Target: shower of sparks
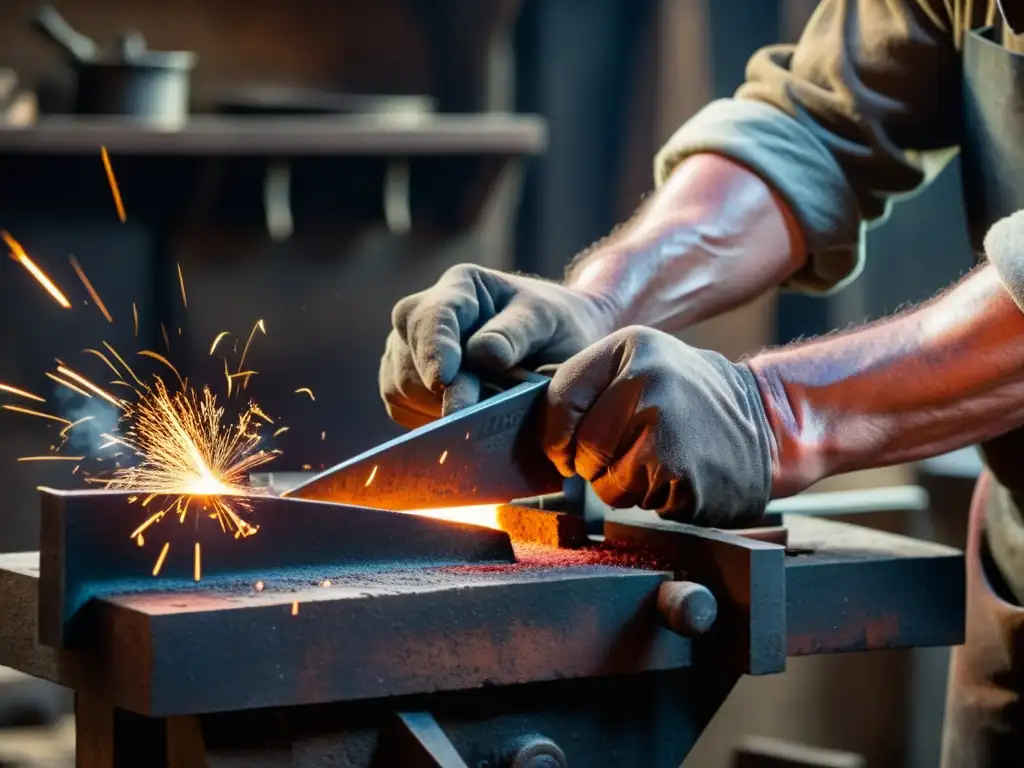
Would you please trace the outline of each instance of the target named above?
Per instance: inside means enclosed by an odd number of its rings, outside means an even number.
[[[304,394],[308,395],[311,401],[315,401],[315,396],[311,389],[307,387],[303,387],[295,390],[295,394]]]
[[[111,315],[103,301],[75,257],[70,254],[69,261],[76,274],[97,307],[109,323],[114,323],[113,319]]]
[[[126,212],[118,185],[106,147],[101,147],[101,157],[115,204],[119,219],[122,223],[126,223]]]
[[[61,307],[71,310],[71,304],[65,295],[53,282],[35,263],[28,255],[22,246],[6,231],[0,231],[0,235],[10,250],[12,258],[24,267]]]
[[[252,492],[247,483],[249,472],[272,460],[277,454],[260,449],[258,408],[251,402],[234,423],[228,421],[209,388],[204,388],[201,394],[191,389],[171,392],[159,377],[154,377],[153,382],[137,401],[126,405],[124,420],[128,426],[120,437],[108,436],[140,458],[135,466],[117,469],[106,485],[110,489],[146,489],[153,494],[171,497],[172,501],[149,517],[130,537],[135,538],[170,512],[182,521],[194,509],[197,515],[205,511],[218,520],[222,529],[240,539],[258,531],[242,518],[239,510],[246,511],[250,508],[242,496]]]
[[[187,297],[184,279],[180,262],[177,266],[177,271],[183,304],[183,308],[187,309],[188,305]]]
[[[18,396],[38,402],[45,402],[44,398],[10,385],[0,383],[0,392],[4,392]]]

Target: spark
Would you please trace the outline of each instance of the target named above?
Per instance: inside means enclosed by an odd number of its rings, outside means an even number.
[[[64,377],[70,379],[77,384],[104,399],[116,407],[123,408],[122,402],[118,400],[108,393],[81,375],[73,371],[62,365],[59,365],[57,371]]]
[[[291,615],[294,616],[298,615],[299,609],[299,601],[293,601],[291,608]]]
[[[68,456],[46,455],[40,456],[30,456],[20,457],[16,460],[19,462],[56,461],[80,461],[84,460],[85,456]]]
[[[160,326],[162,338],[169,353],[171,347],[169,337],[166,328],[165,324],[161,321]]]
[[[257,581],[254,585],[254,589],[258,592],[262,591],[264,588],[264,583],[261,581]]]
[[[96,417],[89,415],[75,421],[63,428],[59,433],[62,438],[67,436],[70,430],[79,425],[83,423],[94,419]]]
[[[10,385],[0,383],[0,392],[5,392],[38,402],[46,402],[44,398]]]
[[[134,335],[137,339],[139,331],[139,319],[138,310],[134,301],[132,305],[134,328]]]
[[[66,309],[71,309],[71,304],[64,294],[52,281],[34,262],[28,255],[20,244],[7,231],[0,231],[0,236],[10,249],[12,258],[23,266],[50,295],[60,306]]]
[[[219,343],[226,337],[231,334],[229,331],[222,331],[215,337],[211,345],[209,353],[212,357]]]
[[[368,487],[374,480],[378,470],[378,465],[375,465],[372,470],[365,483],[364,482],[364,487]]]
[[[243,369],[246,357],[252,341],[257,330],[260,330],[266,336],[266,330],[263,318],[259,319],[254,326],[248,337],[239,361],[237,372],[241,372]],[[247,386],[248,380],[247,378],[243,385],[243,389]]]
[[[290,427],[284,426],[277,429],[274,433],[273,431],[272,437],[276,438],[285,432],[289,431]]]
[[[331,580],[327,579],[328,580],[323,580],[320,585],[322,587],[326,588],[331,586],[332,584]]]
[[[277,455],[260,449],[259,423],[252,404],[231,424],[208,387],[200,394],[190,388],[171,393],[160,377],[154,377],[153,386],[134,403],[128,404],[125,419],[131,426],[120,441],[142,458],[138,465],[117,470],[107,487],[125,489],[144,488],[148,491],[175,497],[170,506],[152,516],[143,526],[152,525],[171,510],[183,522],[191,509],[196,497],[209,506],[226,531],[239,538],[254,534],[257,529],[242,518],[239,510],[249,510],[249,505],[241,496],[252,492],[247,484],[248,476],[253,469],[272,460]]]
[[[315,401],[315,396],[311,389],[307,387],[303,387],[295,390],[295,394],[307,394],[311,400],[311,401]]]
[[[165,542],[156,562],[152,574],[153,576],[157,576],[161,569],[169,549],[169,542]]]
[[[123,367],[140,386],[145,386],[143,383],[124,359],[108,342],[103,341],[103,346],[107,348]]]
[[[126,223],[126,213],[120,192],[107,149],[101,145],[101,157],[112,193],[119,219],[122,223]]]
[[[140,548],[144,546],[145,542],[144,538],[142,534],[140,534],[134,538],[137,544]]]
[[[78,262],[74,255],[69,255],[69,261],[73,269],[92,299],[108,322],[113,323],[113,319],[106,306]]]
[[[448,456],[448,452],[446,449],[441,455],[439,459],[439,464],[444,464]]]
[[[50,372],[45,372],[45,375],[60,385],[65,387],[87,398],[91,398],[93,396],[82,389]]]
[[[6,404],[1,406],[3,409],[23,414],[54,421],[62,424],[69,425],[73,423],[69,420],[50,414],[13,405]]]
[[[321,441],[325,441],[326,439],[326,431],[321,431]]]
[[[179,280],[180,289],[184,308],[187,309],[188,305],[184,279],[182,269],[179,262],[177,265],[177,272]]]
[[[89,348],[82,350],[87,354],[91,354],[97,357],[105,363],[116,376],[121,377],[121,372],[117,369],[105,355],[97,350]]]
[[[194,580],[198,583],[201,579],[201,546],[199,542],[196,541],[194,551]]]
[[[166,357],[158,353],[148,350],[140,350],[137,354],[140,356],[148,357],[157,361],[169,368],[175,375],[181,385],[184,389],[184,381],[177,369]]]
[[[273,424],[273,420],[268,416],[255,404],[250,405],[250,409],[253,415],[269,424]]]

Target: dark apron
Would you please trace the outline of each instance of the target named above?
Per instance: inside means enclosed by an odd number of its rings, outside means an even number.
[[[970,516],[967,550],[967,617],[966,642],[952,653],[943,748],[943,768],[1024,767],[1024,609],[1018,607],[1024,576],[1017,567],[1010,574],[1007,564],[1018,560],[1006,532],[1016,533],[1021,521],[1008,486],[1021,498],[1024,484],[1024,430],[1017,430],[981,446],[989,470],[977,485]],[[1024,208],[1024,56],[999,45],[999,32],[990,28],[968,33],[964,43],[963,132],[961,138],[961,156],[966,208],[973,247],[980,254],[985,231],[997,220]]]

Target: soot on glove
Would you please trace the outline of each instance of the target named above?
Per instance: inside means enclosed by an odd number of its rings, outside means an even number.
[[[393,325],[380,366],[379,387],[390,416],[405,427],[418,427],[438,417],[476,403],[480,396],[480,382],[468,368],[499,372],[524,364],[532,367],[563,362],[612,329],[611,308],[598,297],[543,280],[504,273],[472,265],[459,265],[448,270],[432,288],[401,300],[392,312]]]
[[[584,476],[604,502],[619,508],[637,506],[657,511],[663,517],[710,526],[757,518],[764,512],[771,490],[771,433],[754,375],[745,365],[735,364],[717,353],[696,349],[667,334],[644,327],[630,327],[610,335],[562,364],[550,384],[543,442],[549,456],[563,474]]]

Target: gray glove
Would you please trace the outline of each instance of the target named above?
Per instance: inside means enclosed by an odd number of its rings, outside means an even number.
[[[618,508],[638,506],[656,511],[664,517],[712,526],[760,517],[770,497],[773,439],[755,378],[747,366],[733,363],[717,353],[694,348],[667,334],[648,328],[630,327],[608,336],[561,365],[550,384],[543,445],[551,459],[566,477],[577,473],[591,482],[596,493],[607,503]]]
[[[480,395],[480,381],[465,368],[501,372],[523,364],[531,367],[562,362],[613,330],[612,309],[603,299],[540,279],[508,274],[472,265],[458,265],[448,270],[432,288],[401,300],[392,312],[393,329],[388,338],[379,373],[380,390],[391,418],[405,426],[417,427],[445,414],[476,403]]]

